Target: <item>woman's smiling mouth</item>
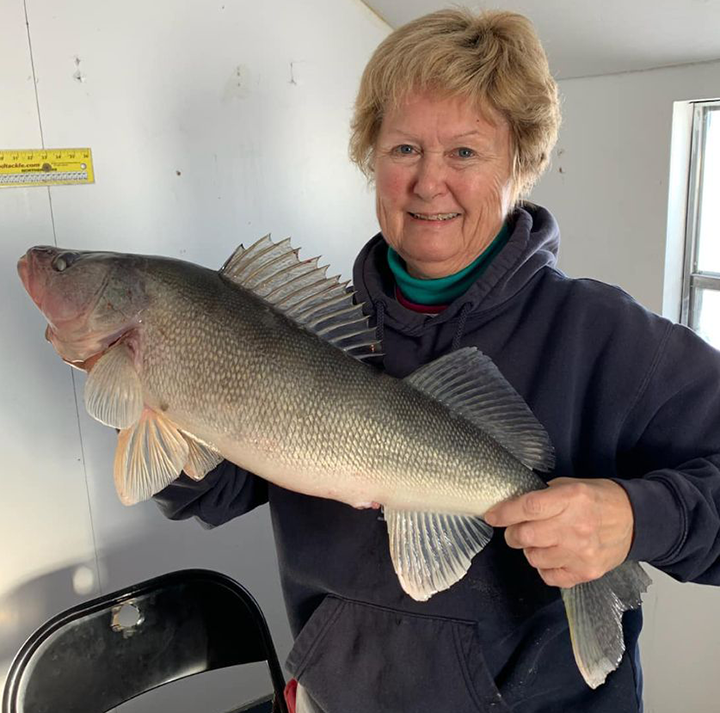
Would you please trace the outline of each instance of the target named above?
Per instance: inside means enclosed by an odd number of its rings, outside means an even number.
[[[461,215],[460,213],[438,213],[434,214],[416,213],[408,211],[408,214],[412,217],[420,220],[429,221],[445,221],[450,220]]]

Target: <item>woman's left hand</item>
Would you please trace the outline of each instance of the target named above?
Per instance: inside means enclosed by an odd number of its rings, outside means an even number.
[[[568,588],[580,583],[597,579],[626,560],[632,543],[634,520],[632,508],[625,490],[614,481],[603,479],[558,478],[548,482],[548,489],[535,491],[500,503],[486,512],[484,519],[494,527],[506,527],[505,538],[510,547],[523,550],[530,564],[539,570],[541,577],[548,585]]]

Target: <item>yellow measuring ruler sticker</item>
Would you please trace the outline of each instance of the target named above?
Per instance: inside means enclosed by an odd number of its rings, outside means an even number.
[[[28,149],[24,150],[0,148],[0,187],[68,185],[94,183],[94,177],[91,148],[38,149]]]

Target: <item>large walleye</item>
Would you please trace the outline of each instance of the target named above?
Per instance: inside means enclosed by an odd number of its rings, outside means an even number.
[[[49,247],[33,247],[17,263],[21,280],[49,323],[46,336],[65,361],[90,371],[84,391],[87,411],[102,423],[121,429],[114,464],[115,487],[125,505],[147,499],[184,472],[199,480],[224,457],[282,487],[364,508],[376,502],[384,508],[392,560],[403,589],[416,600],[425,600],[460,580],[493,533],[481,518],[486,510],[503,499],[546,486],[532,470],[551,471],[555,455],[544,429],[490,360],[474,348],[461,349],[433,361],[402,381],[381,373],[361,361],[380,348],[346,286],[317,266],[317,260],[300,261],[288,240],[275,244],[267,236],[248,249],[239,247],[219,272],[174,259],[104,252],[78,252]],[[619,663],[624,649],[621,621],[623,611],[638,606],[650,580],[637,562],[627,562],[598,580],[562,591],[577,665],[588,684],[596,688]]]

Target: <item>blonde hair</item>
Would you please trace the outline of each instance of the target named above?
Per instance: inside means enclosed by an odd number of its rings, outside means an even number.
[[[489,106],[507,121],[511,131],[513,147],[513,179],[516,195],[527,195],[546,167],[558,133],[560,114],[557,85],[550,72],[546,56],[532,23],[520,14],[502,11],[488,11],[477,15],[466,9],[446,9],[423,16],[395,30],[377,47],[363,73],[351,124],[350,157],[368,177],[372,179],[375,144],[385,112],[415,92],[430,91],[444,97],[462,97],[473,101],[480,111]]]

